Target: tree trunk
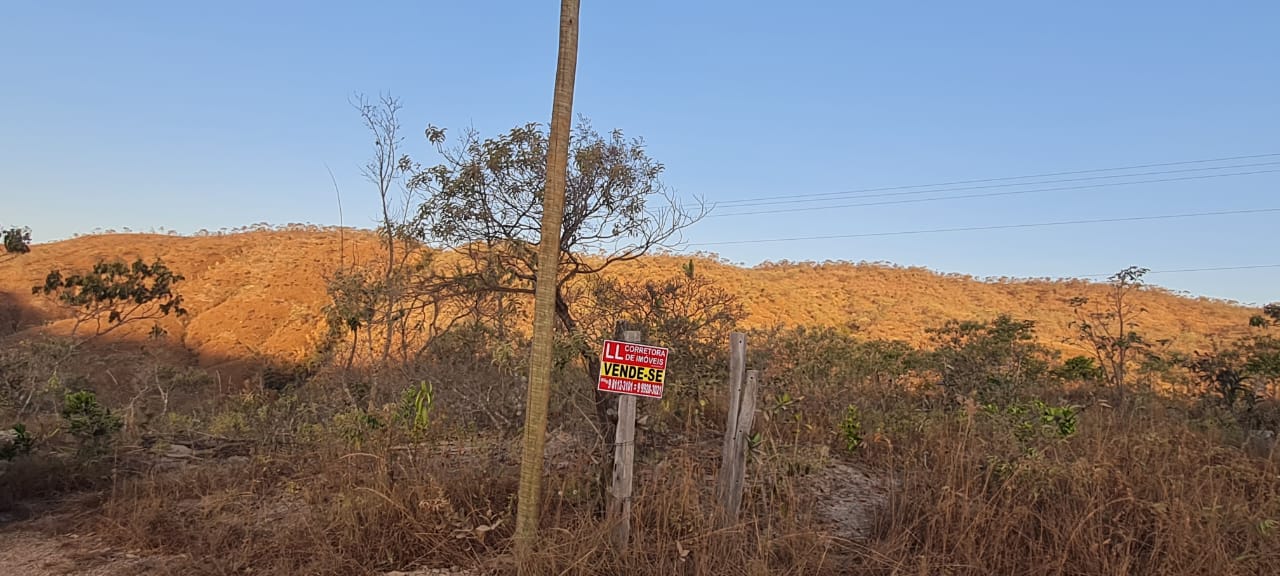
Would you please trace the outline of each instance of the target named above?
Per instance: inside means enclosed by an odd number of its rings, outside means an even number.
[[[538,249],[538,265],[535,289],[534,324],[517,508],[517,518],[514,536],[517,562],[521,573],[529,572],[529,558],[537,543],[538,519],[552,362],[555,317],[558,288],[561,232],[563,217],[573,96],[577,56],[579,0],[562,0],[559,39],[559,48],[540,234]]]
[[[613,471],[613,441],[616,431],[617,419],[610,416],[610,410],[616,411],[618,403],[618,395],[596,390],[593,385],[592,392],[600,442],[602,447],[601,458],[601,466],[596,480],[599,490],[598,512],[602,513],[606,510],[608,490]],[[584,347],[577,350],[584,365],[587,382],[595,382],[600,371],[600,357],[591,348]],[[566,332],[571,335],[577,333],[577,324],[562,293],[557,290],[556,303],[557,315]],[[617,322],[613,336],[616,340],[622,338],[623,332],[629,328],[624,322]]]
[[[613,421],[608,414],[609,409],[616,405],[616,395],[595,391],[594,396],[594,402],[597,419],[605,444],[612,438],[612,425]],[[568,334],[573,336],[578,330],[576,321],[572,316],[569,306],[562,293],[557,290],[556,301],[556,310],[557,316]],[[600,371],[600,360],[593,349],[583,348],[578,351],[586,373],[587,379],[594,381]],[[621,323],[615,331],[614,337],[621,337]]]

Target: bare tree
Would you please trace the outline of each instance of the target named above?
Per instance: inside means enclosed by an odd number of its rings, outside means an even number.
[[[374,137],[373,155],[362,168],[362,174],[368,181],[376,186],[380,199],[381,219],[379,230],[386,253],[385,271],[382,283],[384,318],[387,322],[380,359],[384,364],[389,358],[394,332],[390,326],[401,291],[396,276],[397,265],[396,249],[399,220],[393,217],[393,193],[400,183],[403,170],[399,150],[404,138],[399,134],[400,126],[398,114],[402,107],[399,100],[389,95],[382,95],[376,103],[360,95],[353,104],[357,109],[365,126]]]
[[[394,344],[398,343],[402,361],[409,357],[411,343],[415,341],[430,303],[421,301],[410,289],[413,278],[429,265],[431,255],[410,233],[413,229],[409,224],[416,216],[414,194],[404,185],[412,162],[401,151],[403,140],[399,116],[402,106],[398,98],[383,94],[375,100],[357,94],[350,102],[373,139],[372,154],[361,168],[361,173],[377,190],[380,208],[377,229],[382,249],[382,263],[370,269],[353,263],[348,267],[344,257],[339,269],[327,282],[331,304],[325,308],[330,328],[329,346],[334,346],[345,332],[350,338],[345,365],[350,369],[358,352],[364,352],[375,369],[367,390],[361,390],[362,399],[352,395],[353,401],[366,400],[369,407],[373,407],[378,398],[379,380],[386,379]]]
[[[1132,302],[1131,294],[1143,287],[1142,277],[1150,270],[1132,265],[1110,276],[1107,296],[1102,302],[1092,303],[1084,296],[1072,298],[1069,302],[1077,318],[1072,324],[1077,330],[1078,338],[1089,346],[1107,378],[1115,388],[1122,389],[1126,383],[1128,367],[1137,353],[1151,351],[1150,343],[1136,330],[1138,326],[1137,319],[1147,310]]]

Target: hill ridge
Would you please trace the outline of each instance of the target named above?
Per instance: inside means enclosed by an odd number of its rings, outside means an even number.
[[[56,320],[61,312],[48,301],[31,295],[31,289],[53,268],[68,270],[87,268],[99,259],[163,258],[174,271],[187,277],[179,286],[191,313],[184,323],[167,318],[162,325],[203,362],[248,355],[299,359],[324,335],[325,277],[338,267],[340,246],[338,230],[297,228],[192,236],[137,233],[92,235],[34,245],[31,253],[0,260],[0,333],[39,329],[57,330],[67,322],[40,327],[46,320]],[[875,262],[768,262],[749,267],[732,264],[711,253],[665,253],[616,264],[607,273],[639,277],[666,277],[680,273],[681,265],[694,258],[698,272],[740,297],[749,314],[744,328],[778,325],[855,325],[868,338],[899,339],[918,344],[926,339],[926,329],[949,320],[989,319],[1003,313],[1036,321],[1041,341],[1066,351],[1072,316],[1066,301],[1076,295],[1100,296],[1107,284],[1083,279],[982,279],[971,275],[937,272],[924,267]],[[1252,310],[1232,301],[1182,295],[1153,286],[1136,295],[1148,312],[1139,323],[1151,339],[1169,339],[1175,347],[1188,349],[1204,345],[1212,334],[1244,328]],[[344,261],[377,262],[378,240],[372,232],[344,228]]]

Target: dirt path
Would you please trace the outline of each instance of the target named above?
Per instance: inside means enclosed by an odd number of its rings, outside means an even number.
[[[162,557],[143,557],[125,550],[108,546],[93,535],[51,534],[39,528],[39,520],[0,528],[0,574],[16,576],[112,576],[169,574],[167,567],[171,559]]]

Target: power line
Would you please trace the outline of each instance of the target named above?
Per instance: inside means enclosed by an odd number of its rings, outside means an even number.
[[[1104,172],[1142,169],[1230,161],[1277,157],[1280,153],[1261,154],[1237,156],[1136,165],[1117,167],[1055,172],[1028,175],[943,182],[939,183],[896,186],[823,193],[765,196],[726,201],[727,204],[765,200],[835,196],[865,192],[874,192],[972,184],[1064,176]]]
[[[1198,172],[1280,165],[1280,161],[1265,162],[1224,166],[1204,167],[1110,175],[1095,176],[1031,182],[1020,182],[946,188],[865,194],[832,196],[828,198],[795,199],[754,202],[730,201],[729,208],[734,209],[756,206],[795,204],[859,198],[890,197],[972,190],[1028,186],[1109,179],[1125,178],[1193,172]]]
[[[1198,180],[1226,177],[1243,176],[1280,172],[1280,169],[1254,171],[1154,179],[1125,182],[1117,182],[1023,190],[918,198],[806,207],[728,213],[724,214],[709,214],[707,218],[759,215],[767,215],[860,207],[919,203],[952,200],[1020,195],[1039,193],[1104,188],[1119,186]]]
[[[1158,274],[1187,273],[1215,271],[1224,271],[1245,270],[1275,268],[1280,268],[1280,264],[1260,264],[1256,265],[1227,266],[1217,267],[1190,268],[1165,270],[1153,270],[1146,272],[1147,275]],[[1115,275],[1115,273],[1108,273],[1104,274],[1098,274],[1075,276],[1079,278],[1093,278],[1110,277]]]
[[[1181,219],[1202,217],[1270,213],[1280,212],[1280,208],[1262,208],[1254,209],[1161,215],[1063,221],[999,225],[930,229],[866,233],[762,239],[752,239],[694,243],[688,244],[692,246],[740,245],[802,241],[863,238],[981,231],[1034,228],[1090,224]]]

